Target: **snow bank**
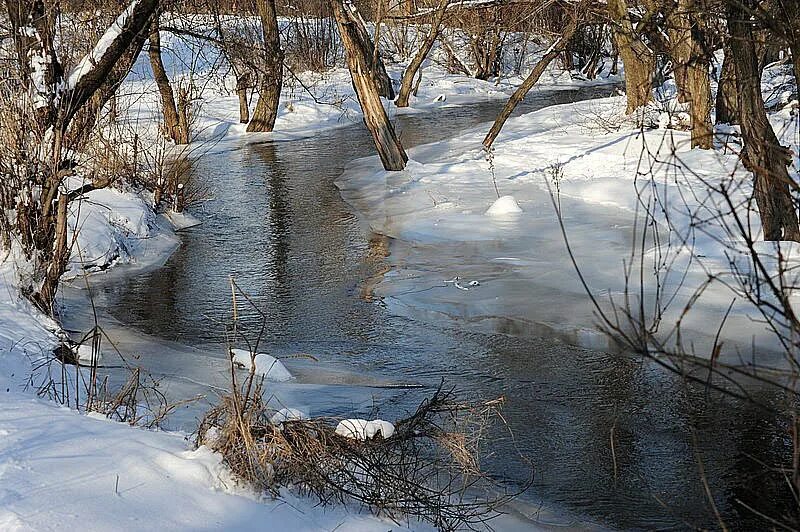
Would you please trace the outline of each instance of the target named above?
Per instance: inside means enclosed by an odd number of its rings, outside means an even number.
[[[658,289],[663,301],[671,300],[662,317],[662,341],[676,341],[667,324],[676,323],[695,289],[713,273],[720,276],[682,319],[682,341],[700,354],[709,352],[722,317],[733,299],[735,303],[719,338],[724,342],[723,359],[735,363],[755,345],[762,353],[782,351],[774,335],[758,322],[759,315],[726,280],[732,279],[731,259],[742,272],[752,268],[742,240],[725,233],[723,225],[712,220],[699,224],[725,203],[710,187],[728,182],[738,204],[746,205],[752,189],[750,175],[742,168],[734,149],[691,150],[689,132],[673,129],[638,129],[625,114],[625,98],[615,97],[550,107],[509,120],[495,143],[492,161],[487,161],[481,143],[489,125],[478,127],[456,138],[409,150],[413,163],[403,172],[388,173],[372,158],[354,162],[337,182],[342,194],[373,230],[397,239],[390,258],[398,270],[376,288],[394,312],[416,316],[446,316],[506,332],[531,336],[554,335],[587,347],[606,349],[614,346],[586,330],[598,320],[568,256],[550,193],[558,196],[571,249],[593,294],[607,307],[610,298],[624,302],[623,259],[630,259],[636,213],[641,225],[644,205],[653,205],[662,241],[646,244],[645,307],[651,309]],[[772,116],[774,129],[783,134],[781,141],[798,153],[797,114],[790,107]],[[455,270],[462,276],[481,279],[480,291],[445,290],[441,280],[451,278]],[[765,242],[763,259],[775,267],[778,248]],[[744,214],[756,235],[761,228],[754,206]],[[800,261],[793,247],[782,245],[781,252],[791,261]],[[717,143],[730,139],[723,127]],[[504,197],[497,201],[492,178]]]
[[[291,408],[282,408],[273,415],[270,419],[270,423],[274,425],[279,425],[287,421],[296,421],[309,419],[307,414],[299,409]]]
[[[291,380],[293,377],[285,367],[281,361],[269,355],[262,353],[257,354],[253,358],[251,353],[245,350],[239,349],[231,349],[234,362],[238,365],[248,370],[253,367],[253,360],[255,363],[255,374],[262,376],[267,380],[277,382],[283,382]]]

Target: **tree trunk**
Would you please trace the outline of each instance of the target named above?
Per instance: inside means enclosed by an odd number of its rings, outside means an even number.
[[[246,73],[237,76],[237,83],[236,90],[239,102],[239,107],[240,123],[247,123],[250,121],[250,117],[248,95],[248,89],[250,85],[250,76]]]
[[[331,0],[332,9],[346,53],[348,66],[356,93],[362,109],[365,124],[371,133],[381,160],[385,169],[396,171],[404,169],[407,161],[407,156],[395,133],[381,102],[378,88],[369,68],[371,56],[368,52],[370,47],[363,39],[364,30],[358,30],[361,23],[360,17],[354,15],[353,9],[345,7],[342,0]]]
[[[149,36],[149,42],[148,53],[154,76],[161,98],[165,133],[177,144],[188,144],[188,134],[179,126],[178,113],[171,84],[163,63],[161,52],[161,44],[158,20],[154,20]]]
[[[396,107],[408,107],[409,101],[409,96],[412,90],[414,77],[428,55],[436,40],[450,0],[441,0],[438,8],[433,20],[432,20],[429,33],[412,60],[404,72],[401,82],[399,94],[395,102]]]
[[[715,107],[716,111],[716,122],[719,124],[724,123],[732,125],[739,124],[738,109],[738,98],[736,85],[735,68],[728,40],[724,44],[724,56],[721,68]]]
[[[750,0],[744,0],[741,7],[735,2],[729,3],[727,22],[731,38],[730,43],[731,54],[736,70],[736,82],[738,90],[741,126],[744,148],[741,157],[744,164],[754,175],[754,195],[759,209],[765,241],[788,240],[800,241],[800,227],[790,188],[791,179],[787,170],[790,157],[787,149],[781,146],[767,118],[760,85],[761,71],[757,54],[752,23],[745,9],[755,7]]]
[[[377,43],[373,43],[365,24],[355,5],[350,0],[344,0],[343,7],[347,12],[349,17],[354,23],[354,31],[358,32],[358,38],[361,45],[359,48],[364,55],[363,62],[367,65],[377,87],[379,95],[389,100],[393,100],[395,96],[393,85],[380,56]]]
[[[678,0],[677,8],[668,13],[670,44],[679,101],[690,104],[691,128],[691,146],[709,150],[713,145],[713,128],[711,122],[711,96],[709,72],[710,58],[704,53],[705,45],[704,41],[705,29],[700,6],[696,0]]]
[[[627,115],[644,106],[652,99],[652,75],[655,64],[654,54],[642,41],[635,32],[634,27],[630,19],[627,0],[608,0],[609,14],[615,25],[614,32],[614,40],[625,70],[625,77],[627,100]]]
[[[247,128],[247,132],[269,132],[273,130],[277,116],[281,92],[283,71],[283,52],[280,46],[280,37],[274,0],[257,0],[256,3],[261,23],[264,42],[264,54],[265,66],[259,86],[259,98],[251,120]]]
[[[531,72],[510,98],[496,118],[490,130],[484,139],[483,144],[486,149],[490,148],[507,120],[515,108],[540,78],[549,64],[565,50],[570,40],[576,32],[579,26],[579,19],[581,15],[576,12],[572,17],[560,36],[551,46],[545,55],[540,59]],[[579,10],[584,2],[578,5]]]
[[[793,68],[796,82],[796,86],[798,90],[798,94],[800,94],[800,40],[797,40],[791,43],[790,48],[792,56]],[[800,29],[798,29],[798,33],[800,33]]]

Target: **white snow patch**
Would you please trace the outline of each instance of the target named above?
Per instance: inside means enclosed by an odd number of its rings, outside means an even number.
[[[102,360],[103,356],[102,350],[95,350],[91,344],[80,344],[75,350],[79,362],[84,365],[93,365],[98,363]]]
[[[287,421],[296,421],[309,419],[307,414],[299,409],[291,408],[282,408],[270,418],[270,423],[274,425],[279,425]]]
[[[292,379],[293,377],[280,360],[267,354],[262,353],[256,354],[254,358],[251,353],[245,350],[239,349],[231,349],[234,362],[248,370],[252,368],[253,359],[255,362],[255,374],[264,376],[266,380],[278,382],[284,382]]]
[[[523,212],[513,195],[506,195],[498,198],[489,208],[485,213],[486,215],[495,217],[498,216],[506,216]]]
[[[371,439],[380,434],[383,439],[388,439],[394,434],[395,428],[392,423],[378,419],[372,421],[356,418],[351,419],[345,419],[338,423],[335,432],[340,435],[349,438],[365,441]]]

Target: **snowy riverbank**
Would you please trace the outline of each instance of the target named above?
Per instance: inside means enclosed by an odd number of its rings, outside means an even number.
[[[406,171],[385,173],[373,157],[355,162],[337,183],[346,201],[354,206],[372,230],[400,240],[392,249],[394,269],[376,289],[395,312],[416,316],[432,315],[469,321],[488,329],[523,335],[556,335],[581,346],[605,349],[611,347],[606,337],[593,329],[598,320],[567,253],[550,193],[551,189],[560,199],[566,233],[578,265],[592,293],[607,311],[611,296],[618,303],[624,301],[624,262],[639,261],[638,251],[632,254],[632,243],[640,239],[645,205],[653,209],[660,236],[673,235],[657,245],[649,236],[644,249],[646,307],[651,310],[657,289],[668,306],[663,309],[660,339],[667,344],[677,341],[669,326],[677,322],[693,293],[710,275],[718,276],[682,319],[682,340],[699,354],[711,352],[714,338],[732,300],[736,299],[719,337],[724,342],[723,359],[736,363],[750,358],[751,347],[781,352],[777,340],[733,286],[731,262],[742,271],[750,267],[744,242],[724,232],[728,218],[706,220],[716,208],[724,209],[723,198],[708,187],[729,184],[734,204],[747,204],[751,191],[750,178],[736,156],[738,142],[729,129],[717,129],[716,150],[690,150],[689,132],[664,127],[671,121],[663,106],[653,105],[650,120],[654,127],[641,129],[624,117],[625,103],[623,96],[550,107],[509,120],[488,157],[481,144],[489,123],[450,140],[414,148]],[[798,153],[796,105],[783,101],[781,111],[772,114],[773,125],[784,143]],[[777,250],[773,244],[757,243],[764,259],[774,266]],[[513,197],[520,210],[492,207],[499,195]],[[753,204],[747,218],[756,235],[760,227]],[[796,249],[785,244],[782,249],[791,266],[796,259]],[[632,297],[637,298],[639,277],[633,269]],[[776,74],[769,88],[775,100],[780,79]],[[451,280],[459,275],[459,287]]]
[[[0,528],[4,530],[40,530],[55,527],[130,530],[149,528],[194,529],[210,527],[224,529],[263,529],[267,522],[276,529],[323,530],[367,530],[398,529],[396,524],[356,510],[316,508],[313,502],[284,493],[279,500],[266,500],[235,486],[218,456],[203,447],[195,450],[184,433],[149,431],[82,414],[37,397],[31,382],[40,382],[34,368],[47,358],[63,334],[58,324],[32,307],[19,293],[18,281],[26,275],[17,266],[24,262],[7,255],[0,268]],[[181,243],[167,217],[154,215],[150,196],[124,186],[88,192],[70,205],[70,238],[75,240],[66,278],[79,285],[84,272],[95,274],[124,264],[126,273],[160,266]],[[275,133],[247,138],[286,140],[322,129],[360,122],[360,115],[346,71],[339,69],[323,74],[304,73],[298,76],[316,91],[311,96],[295,85],[287,85]],[[204,87],[196,102],[195,142],[190,149],[206,152],[224,137],[242,143],[245,126],[238,124],[238,101],[230,89],[230,80],[216,77],[216,61],[209,61],[206,79],[194,80]],[[150,154],[169,149],[158,137],[159,97],[144,57],[122,88],[120,138],[134,131],[139,137],[139,149]],[[408,114],[490,98],[505,98],[520,80],[517,76],[494,83],[449,74],[435,65],[425,72],[425,80]],[[177,81],[196,64],[180,53],[173,56],[170,72]],[[554,71],[549,75],[552,85],[570,87],[576,84],[568,75]],[[186,42],[165,36],[165,49],[185,49]],[[398,78],[403,65],[390,66],[391,76]]]

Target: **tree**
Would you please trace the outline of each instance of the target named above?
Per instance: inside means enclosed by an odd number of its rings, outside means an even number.
[[[177,144],[189,144],[189,137],[185,119],[181,120],[171,84],[162,60],[160,30],[157,16],[152,24],[149,36],[148,54],[155,81],[159,91],[162,104],[162,112],[164,119],[164,130],[167,136]]]
[[[370,67],[372,46],[364,40],[366,32],[361,18],[353,5],[349,3],[346,6],[343,0],[331,0],[331,4],[346,54],[348,67],[352,80],[364,117],[365,124],[372,136],[385,170],[397,171],[404,169],[408,158],[393,129],[380,98],[376,76]]]
[[[523,100],[525,96],[537,82],[549,64],[563,53],[580,26],[584,21],[586,14],[585,8],[589,1],[583,0],[575,6],[574,10],[566,14],[567,21],[562,33],[550,47],[523,82],[515,91],[496,118],[492,126],[483,141],[483,145],[486,149],[490,149],[494,141],[500,132],[503,126],[518,104]]]
[[[73,119],[88,106],[102,105],[127,72],[116,66],[126,54],[135,56],[141,49],[159,4],[159,0],[137,0],[130,3],[86,56],[66,73],[55,49],[56,24],[58,19],[58,2],[39,0],[4,0],[12,30],[16,55],[16,75],[5,83],[17,84],[26,98],[7,110],[23,131],[18,134],[11,159],[0,162],[5,179],[0,197],[5,212],[14,212],[14,220],[3,220],[4,241],[8,242],[10,233],[14,233],[34,271],[26,292],[41,309],[49,310],[69,255],[66,224],[68,202],[76,193],[63,188],[63,181],[70,172],[69,152],[76,149],[75,140],[84,138],[82,130],[76,133],[71,127]]]
[[[413,82],[414,78],[431,50],[437,38],[449,4],[451,0],[441,0],[432,20],[428,34],[412,60],[404,72],[401,82],[399,94],[395,102],[396,107],[408,107],[409,96],[412,90]]]
[[[643,41],[632,20],[627,0],[608,0],[608,8],[610,17],[614,25],[613,37],[625,70],[625,79],[627,99],[627,113],[629,114],[646,105],[652,98],[652,75],[655,64],[655,55],[650,47]]]
[[[735,70],[739,115],[744,146],[741,156],[743,163],[754,175],[754,194],[759,210],[765,240],[787,240],[800,241],[800,231],[797,214],[790,191],[790,186],[794,184],[788,173],[787,166],[791,160],[788,150],[780,145],[773,129],[768,120],[761,91],[761,70],[756,50],[753,23],[749,11],[755,8],[755,0],[733,0],[728,3],[727,14],[727,24],[730,35],[730,50]]]
[[[674,4],[668,0],[667,19],[669,26],[670,48],[674,66],[674,73],[680,102],[690,103],[691,129],[691,146],[709,149],[713,146],[713,130],[711,122],[711,93],[709,72],[711,55],[707,52],[705,12],[707,8],[701,0],[678,0]]]
[[[280,37],[274,0],[256,0],[257,9],[261,24],[263,39],[263,71],[259,73],[259,99],[247,128],[247,132],[269,132],[273,130],[277,116],[283,77],[283,52],[280,46]]]

